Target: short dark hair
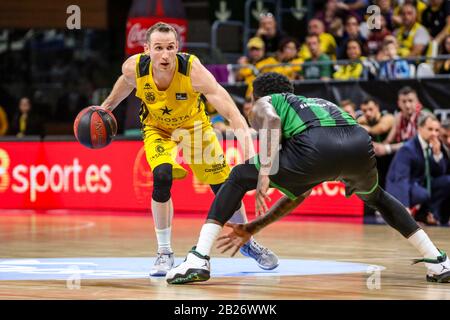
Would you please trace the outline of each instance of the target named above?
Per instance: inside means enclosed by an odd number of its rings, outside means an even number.
[[[311,33],[308,33],[305,39],[306,42],[306,39],[311,38],[317,38],[317,39],[320,44],[320,39],[319,35]]]
[[[406,87],[401,88],[398,93],[399,97],[401,95],[406,95],[412,93],[417,94],[417,92],[412,88],[408,86],[404,86]]]
[[[371,97],[368,97],[364,99],[361,103],[361,105],[366,105],[370,103],[371,102],[372,102],[376,105],[379,106],[379,104],[375,98]]]
[[[273,94],[280,93],[294,93],[294,87],[287,77],[281,74],[273,72],[263,73],[257,76],[253,83],[253,95],[255,100],[259,98]]]
[[[146,35],[145,38],[147,43],[151,42],[150,41],[151,34],[156,31],[165,33],[172,32],[175,36],[175,37],[178,41],[178,34],[175,28],[169,24],[162,22],[157,22],[157,23],[153,25],[146,31]]]
[[[300,45],[298,41],[295,38],[291,37],[284,37],[280,42],[278,46],[278,51],[283,51],[286,46],[290,43],[293,42],[297,50],[299,49]]]

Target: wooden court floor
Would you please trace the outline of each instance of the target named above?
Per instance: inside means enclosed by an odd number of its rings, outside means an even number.
[[[370,288],[367,284],[370,275],[366,273],[294,276],[213,278],[207,282],[181,286],[170,286],[162,279],[148,279],[81,280],[79,289],[68,289],[65,281],[59,280],[47,281],[4,281],[0,272],[0,299],[181,299],[185,300],[192,299],[266,299],[270,300],[285,299],[450,299],[450,284],[432,284],[425,281],[425,268],[421,265],[411,266],[411,259],[419,257],[413,247],[397,233],[385,225],[365,225],[353,223],[283,220],[262,231],[257,237],[259,241],[276,252],[280,258],[343,261],[378,265],[387,268],[380,273],[379,286]],[[124,216],[109,216],[82,214],[68,215],[63,211],[56,211],[43,214],[17,212],[0,212],[0,259],[94,257],[149,257],[154,255],[156,247],[151,216],[136,215]],[[178,215],[174,220],[172,245],[177,256],[182,258],[196,242],[203,219]],[[450,229],[436,227],[425,229],[439,247],[450,253]],[[226,257],[215,250],[211,256]]]

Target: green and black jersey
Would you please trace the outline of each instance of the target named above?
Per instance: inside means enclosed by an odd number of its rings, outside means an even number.
[[[310,128],[319,127],[352,126],[357,124],[356,120],[351,116],[340,108],[331,102],[320,98],[308,98],[301,96],[297,96],[290,93],[284,93],[282,94],[275,94],[271,95],[271,102],[281,120],[282,133],[284,138],[289,138]]]

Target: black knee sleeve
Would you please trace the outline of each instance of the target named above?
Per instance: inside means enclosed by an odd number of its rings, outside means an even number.
[[[152,199],[158,202],[167,202],[170,198],[171,195],[170,192],[172,184],[172,164],[162,164],[158,166],[153,170],[153,188]]]
[[[219,188],[213,203],[208,214],[208,219],[217,221],[224,224],[231,218],[235,211],[239,209],[241,205],[241,201],[247,191],[257,188],[256,187],[258,176],[258,172],[254,165],[244,164],[240,164],[233,168],[226,182]]]
[[[404,237],[408,238],[420,228],[402,204],[396,199],[380,187],[376,187],[378,188],[372,193],[368,195],[358,195],[367,205],[379,211],[386,223],[401,233]]]

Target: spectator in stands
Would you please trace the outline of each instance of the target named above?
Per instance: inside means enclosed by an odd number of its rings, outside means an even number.
[[[358,122],[362,127],[366,129],[371,136],[373,141],[378,142],[383,142],[387,137],[394,124],[394,116],[385,110],[381,111],[378,103],[375,99],[371,98],[367,98],[360,104],[360,109],[362,113],[362,116],[358,118]]]
[[[425,9],[422,14],[422,22],[423,26],[427,29],[431,37],[435,39],[442,40],[448,32],[448,27],[450,27],[450,1],[438,0],[430,0],[428,8]]]
[[[374,142],[374,151],[377,156],[382,156],[388,154],[392,154],[402,147],[404,142],[416,135],[417,131],[417,120],[422,110],[422,106],[417,96],[416,91],[409,87],[404,87],[399,91],[397,102],[400,112],[395,115],[395,122],[387,138],[382,144]]]
[[[427,7],[426,3],[424,1],[416,0],[398,0],[400,1],[396,1],[396,5],[393,12],[393,19],[394,25],[398,27],[404,24],[403,18],[401,14],[402,6],[406,4],[412,5],[416,10],[417,14],[416,17],[416,21],[421,24],[421,18],[423,13]]]
[[[1,105],[0,108],[0,136],[2,136],[6,135],[9,126],[8,121],[7,115],[5,111]]]
[[[448,159],[450,159],[450,119],[446,119],[446,120],[442,122],[441,128],[440,139],[443,144],[444,149],[446,153]]]
[[[417,15],[417,10],[415,6],[406,2],[401,9],[402,25],[394,32],[400,47],[399,54],[402,57],[417,57],[425,54],[430,37],[426,28],[416,21]]]
[[[300,69],[303,62],[298,56],[298,52],[299,46],[298,42],[292,38],[285,38],[280,42],[280,46],[275,57],[269,57],[268,60],[272,65],[283,64],[290,64],[288,65],[281,65],[273,67],[268,66],[260,68],[261,72],[276,72],[284,75],[291,80],[298,79]]]
[[[394,30],[393,15],[393,10],[392,1],[390,0],[376,0],[375,3],[380,9],[381,14],[385,19],[388,30],[392,31]]]
[[[315,34],[311,34],[306,37],[306,43],[308,50],[311,54],[311,56],[305,60],[306,64],[304,64],[300,72],[300,78],[309,80],[316,79],[327,80],[331,78],[332,71],[332,67],[330,58],[324,53],[322,53],[321,48],[319,36]],[[322,62],[322,64],[312,64],[315,62]]]
[[[332,25],[336,23],[336,19],[342,20],[337,16],[338,9],[337,5],[338,1],[336,0],[328,0],[325,4],[324,9],[317,12],[315,16],[315,18],[320,20],[324,24],[326,32],[331,33],[331,29]]]
[[[383,46],[383,42],[386,36],[389,36],[391,33],[387,27],[386,21],[383,15],[375,15],[374,22],[375,26],[369,26],[369,32],[367,40],[368,57],[375,57],[379,50],[381,50]],[[376,28],[378,26],[381,28]]]
[[[22,97],[19,102],[18,111],[13,118],[11,125],[11,134],[15,135],[20,138],[25,136],[32,135],[43,135],[43,127],[41,122],[38,116],[32,112],[32,103],[28,97]]]
[[[439,141],[440,125],[439,121],[432,113],[424,112],[419,119],[418,124],[418,134],[406,142],[404,146],[397,152],[390,166],[387,178],[386,190],[400,201],[406,207],[411,209],[413,214],[416,208],[415,219],[430,225],[435,225],[439,221],[445,224],[448,222],[448,217],[442,216],[440,208],[442,203],[449,200],[450,196],[450,177],[447,173],[448,160],[444,156],[443,144]]]
[[[331,34],[325,32],[325,27],[322,21],[318,19],[311,19],[308,23],[308,35],[316,35],[319,37],[320,43],[321,52],[327,54],[331,59],[335,59],[336,55],[336,42],[334,38]],[[300,48],[299,57],[304,61],[312,56],[305,42]]]
[[[352,15],[358,19],[358,23],[362,21],[365,14],[366,9],[369,4],[369,0],[339,0],[337,4],[337,7],[345,12],[345,15]]]
[[[264,41],[266,54],[271,55],[275,54],[279,47],[281,40],[285,37],[285,33],[277,27],[277,23],[275,18],[272,13],[264,13],[260,15],[259,26],[255,36],[260,38]]]
[[[333,75],[334,79],[343,80],[358,79],[364,76],[364,69],[363,62],[366,58],[362,56],[362,51],[361,44],[356,40],[349,40],[346,45],[346,55],[343,59],[350,60],[348,63],[341,65],[337,66],[337,71]]]
[[[411,77],[410,67],[407,61],[399,57],[397,51],[397,43],[392,40],[388,40],[383,43],[382,51],[386,60],[380,63],[379,78],[382,79],[402,79]]]
[[[264,65],[267,65],[273,63],[273,61],[266,58],[265,55],[265,45],[261,38],[257,37],[253,37],[248,41],[247,46],[248,52],[248,56],[243,56],[238,60],[238,64],[242,67],[237,71],[236,76],[236,81],[243,81],[248,85],[246,96],[251,96],[252,88],[252,83],[255,78],[257,74],[256,73],[260,71]],[[244,67],[250,65],[253,67]]]
[[[362,116],[358,118],[358,123],[365,129],[366,129],[372,138],[372,141],[380,143],[384,141],[387,137],[394,124],[394,116],[385,110],[381,112],[378,102],[372,98],[367,98],[360,104],[360,109],[362,113]],[[384,189],[385,183],[385,179],[392,157],[390,156],[377,157],[377,166],[379,174],[379,183]]]
[[[361,44],[361,48],[363,53],[367,51],[366,49],[367,43],[366,39],[361,35],[359,23],[356,17],[349,15],[345,21],[345,32],[343,38],[339,41],[338,45],[337,54],[338,59],[345,59],[347,47],[347,43],[351,40],[357,40]]]
[[[435,64],[435,69],[436,73],[441,74],[450,74],[450,59],[448,58],[444,60],[437,60]],[[449,33],[444,39],[440,46],[439,53],[439,55],[450,55],[450,34]]]
[[[352,100],[348,99],[344,100],[341,100],[339,104],[342,109],[346,112],[350,114],[354,119],[357,119],[358,117],[356,111],[356,105]]]

